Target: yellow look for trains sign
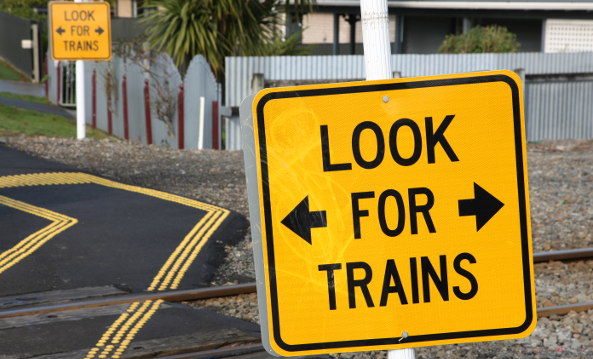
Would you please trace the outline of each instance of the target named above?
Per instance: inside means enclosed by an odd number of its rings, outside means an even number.
[[[253,126],[244,125],[247,132],[245,150],[258,280],[263,337],[271,351],[283,356],[367,350],[377,350],[524,337],[533,330],[536,324],[521,82],[513,72],[500,71],[421,78],[270,89],[258,93],[253,102]]]
[[[53,60],[83,60],[106,61],[111,60],[111,27],[109,2],[89,2],[81,3],[49,1],[51,50]]]

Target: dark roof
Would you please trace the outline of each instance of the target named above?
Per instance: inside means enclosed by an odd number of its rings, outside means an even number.
[[[452,9],[517,10],[556,10],[579,11],[589,11],[593,10],[593,1],[589,0],[573,0],[569,1],[555,0],[457,0],[453,1],[447,0],[388,0],[388,6],[391,8],[433,8]],[[356,7],[360,6],[360,0],[317,0],[317,5],[321,7]]]

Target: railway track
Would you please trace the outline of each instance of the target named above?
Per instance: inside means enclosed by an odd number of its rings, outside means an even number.
[[[580,249],[572,249],[553,251],[539,252],[534,254],[533,257],[534,263],[538,263],[550,261],[565,261],[578,260],[593,259],[593,248],[582,248]]]
[[[74,300],[69,302],[38,305],[20,306],[0,311],[0,321],[5,318],[10,318],[52,313],[111,306],[116,305],[147,301],[162,300],[168,302],[181,302],[241,295],[256,292],[256,283],[246,283],[244,284],[184,290],[176,290],[134,294],[117,294],[80,300]],[[192,352],[180,353],[163,357],[167,359],[182,359],[215,358],[259,359],[269,357],[261,343],[252,342],[247,344],[243,343],[230,344],[223,347]],[[552,261],[559,261],[564,262],[593,259],[593,248],[577,249],[541,252],[533,254],[533,263],[542,263]],[[549,317],[553,315],[564,315],[572,311],[581,312],[593,309],[593,302],[541,307],[537,309],[538,317]]]
[[[64,311],[130,303],[151,300],[161,300],[173,302],[189,301],[239,295],[256,292],[256,283],[246,283],[244,284],[232,285],[183,290],[176,290],[146,293],[110,296],[90,299],[67,303],[22,307],[0,311],[0,319],[6,318]],[[593,259],[593,248],[563,250],[540,252],[533,254],[534,263],[540,263],[550,261],[571,261]],[[585,311],[593,308],[593,302],[589,302],[538,308],[538,316],[545,317],[556,314],[565,314],[571,311]]]
[[[183,359],[222,358],[237,357],[253,355],[255,353],[266,351],[265,350],[262,344],[250,344],[248,345],[240,345],[238,346],[221,348],[198,352],[179,354],[170,356],[160,357],[160,359]]]

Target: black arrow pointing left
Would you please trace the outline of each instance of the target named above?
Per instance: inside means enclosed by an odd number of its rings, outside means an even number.
[[[312,245],[311,228],[316,228],[327,227],[326,211],[309,211],[309,204],[308,195],[280,222],[283,224],[310,244]]]
[[[57,30],[56,28],[56,32],[61,36],[66,30],[65,30],[60,26]]]

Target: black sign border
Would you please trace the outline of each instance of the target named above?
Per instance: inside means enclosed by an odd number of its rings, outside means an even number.
[[[256,125],[258,129],[258,135],[260,154],[259,160],[260,164],[266,237],[268,261],[268,275],[273,327],[273,333],[276,344],[285,351],[290,352],[392,345],[397,349],[397,345],[402,344],[416,343],[465,338],[488,337],[517,334],[526,330],[534,321],[532,302],[531,277],[526,199],[526,189],[524,167],[520,93],[517,83],[509,76],[502,74],[489,75],[404,82],[332,87],[318,89],[302,89],[272,92],[265,95],[256,103]],[[280,325],[279,308],[275,267],[274,244],[270,198],[264,110],[265,105],[272,100],[289,98],[334,95],[370,92],[411,89],[459,85],[487,83],[502,82],[507,84],[511,88],[515,142],[516,166],[518,185],[519,208],[524,289],[525,295],[525,322],[517,327],[453,332],[412,336],[403,339],[399,337],[299,344],[288,344],[282,339]]]

